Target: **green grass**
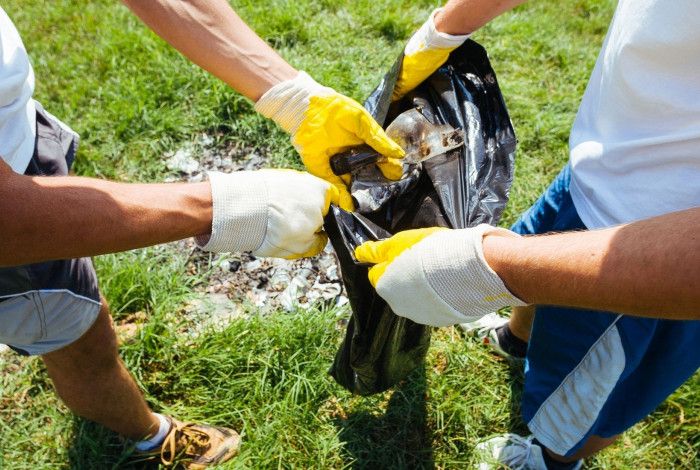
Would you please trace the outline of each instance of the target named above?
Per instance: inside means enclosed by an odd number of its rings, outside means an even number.
[[[525,431],[517,410],[522,374],[450,328],[435,333],[428,362],[397,389],[371,398],[351,397],[326,374],[343,332],[337,326],[338,312],[310,310],[233,322],[228,328],[194,338],[182,334],[180,312],[198,278],[184,272],[184,256],[169,246],[97,258],[102,288],[118,319],[142,311],[148,318],[135,339],[122,347],[123,357],[154,407],[181,418],[233,425],[244,432],[245,447],[229,468],[311,467],[315,468],[462,467],[472,462],[472,448],[479,439],[510,430]],[[167,176],[163,155],[204,132],[216,135],[218,143],[240,143],[268,155],[276,165],[299,163],[283,133],[252,112],[251,104],[183,59],[114,0],[32,2],[8,0],[2,4],[17,24],[35,64],[38,100],[81,133],[83,140],[76,168],[79,173],[135,181],[158,181]],[[491,56],[520,141],[516,179],[503,223],[507,224],[532,202],[566,161],[568,132],[613,9],[613,0],[569,0],[557,2],[534,2],[498,19],[475,35]],[[292,63],[329,85],[359,100],[371,91],[410,35],[438,2],[430,1],[235,1],[238,12]],[[0,469],[106,468],[122,466],[127,455],[114,433],[72,416],[53,393],[40,361],[9,356],[0,360]],[[700,376],[696,375],[653,414],[628,432],[618,443],[587,463],[589,468],[697,468],[700,457]]]

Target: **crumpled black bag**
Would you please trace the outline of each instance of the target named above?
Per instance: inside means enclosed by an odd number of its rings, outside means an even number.
[[[402,380],[423,361],[430,342],[430,328],[396,315],[373,289],[367,277],[368,266],[356,262],[353,249],[364,241],[384,239],[401,230],[437,226],[464,228],[482,223],[497,224],[505,206],[513,176],[516,140],[513,128],[493,70],[483,47],[470,40],[452,52],[447,62],[416,89],[397,103],[390,100],[402,60],[402,56],[366,101],[365,106],[380,124],[386,127],[399,113],[417,107],[432,123],[447,124],[466,131],[466,145],[413,166],[402,180],[394,182],[385,179],[373,164],[354,173],[351,192],[356,202],[356,212],[350,213],[333,206],[325,220],[325,227],[339,260],[343,280],[353,312],[345,336],[330,371],[338,383],[356,394],[368,395],[384,391]]]

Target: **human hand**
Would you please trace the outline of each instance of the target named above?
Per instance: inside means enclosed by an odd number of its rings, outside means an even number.
[[[300,72],[295,78],[279,83],[266,92],[255,105],[255,109],[262,114],[274,120],[292,136],[292,142],[309,172],[331,183],[339,190],[339,206],[346,210],[353,210],[353,203],[345,182],[342,178],[334,174],[330,165],[330,157],[349,148],[366,143],[389,159],[378,166],[388,179],[399,179],[404,171],[400,160],[404,155],[404,151],[384,133],[381,127],[359,103],[327,87],[322,86],[304,72]]]
[[[322,231],[323,221],[331,203],[337,204],[339,199],[337,187],[307,173],[291,170],[260,170],[229,173],[212,172],[208,174],[212,192],[213,210],[212,233],[195,239],[199,246],[208,251],[229,252],[251,251],[254,255],[264,257],[280,257],[290,259],[317,255],[327,244],[327,235]]]
[[[421,324],[436,326],[446,326],[476,320],[489,313],[507,306],[522,306],[526,304],[509,292],[501,279],[486,262],[483,252],[483,237],[488,236],[520,237],[516,233],[484,224],[476,227],[458,230],[439,228],[418,229],[401,232],[386,240],[365,243],[356,248],[355,256],[358,261],[376,264],[369,271],[369,279],[379,295],[384,298],[395,313]]]
[[[404,56],[401,68],[392,96],[392,101],[398,100],[421,83],[440,67],[448,59],[450,52],[460,46],[470,35],[451,35],[437,31],[435,24],[435,16],[441,9],[435,9],[427,20],[409,40],[404,49]]]

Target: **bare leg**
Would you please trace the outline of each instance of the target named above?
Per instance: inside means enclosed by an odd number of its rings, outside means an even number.
[[[514,335],[525,342],[529,342],[530,335],[535,314],[535,306],[529,306],[525,307],[512,307],[512,314],[509,321],[509,328]]]
[[[64,348],[42,356],[49,375],[53,382],[58,394],[71,410],[78,415],[101,424],[126,437],[136,440],[140,440],[157,432],[160,422],[151,412],[135,382],[126,369],[118,355],[117,342],[107,304],[104,300],[97,321],[81,338]]]
[[[589,457],[614,443],[619,436],[619,435],[607,438],[605,438],[593,435],[588,439],[580,450],[570,457],[565,457],[555,454],[547,449],[545,450],[551,458],[557,461],[564,462],[566,463]]]

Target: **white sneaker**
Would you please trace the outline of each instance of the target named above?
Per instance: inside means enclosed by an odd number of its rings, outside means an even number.
[[[508,433],[479,443],[476,447],[476,453],[481,455],[482,460],[478,466],[478,470],[489,470],[505,466],[512,470],[548,470],[543,455],[544,449],[538,445],[533,443],[534,436],[530,436],[526,438],[520,436],[516,434]],[[582,461],[579,461],[573,470],[579,470],[582,466]]]
[[[522,358],[518,358],[506,352],[499,343],[496,329],[508,323],[509,317],[504,317],[495,312],[488,314],[476,321],[467,323],[463,323],[458,326],[468,335],[474,337],[490,347],[498,354],[508,359],[517,360],[522,360]]]

